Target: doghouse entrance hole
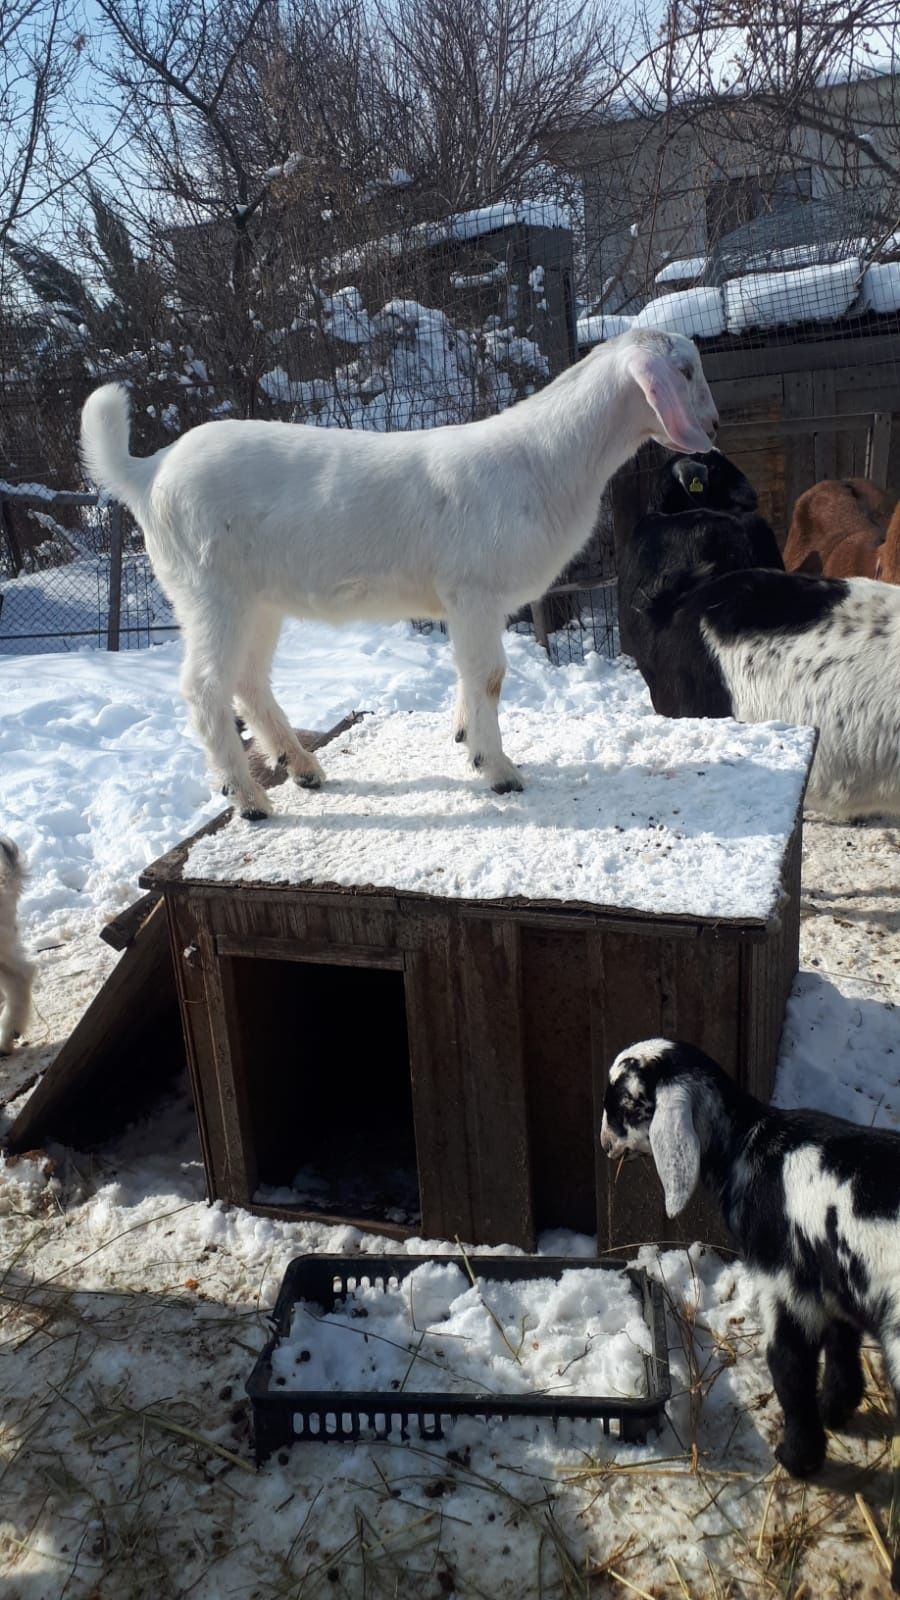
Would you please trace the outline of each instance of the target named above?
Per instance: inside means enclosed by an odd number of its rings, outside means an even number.
[[[232,962],[235,1024],[258,1176],[257,1200],[335,1215],[418,1225],[420,1212],[403,973],[398,970],[236,957]]]

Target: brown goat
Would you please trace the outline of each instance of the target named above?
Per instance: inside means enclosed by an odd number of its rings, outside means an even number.
[[[874,578],[894,505],[893,497],[866,479],[824,480],[810,489],[797,500],[783,555],[786,570],[833,577],[864,576]]]
[[[884,542],[879,551],[879,557],[876,568],[875,577],[885,582],[900,584],[900,501],[897,502],[889,523]]]

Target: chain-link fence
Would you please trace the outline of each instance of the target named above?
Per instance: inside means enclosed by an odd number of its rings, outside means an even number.
[[[40,485],[0,486],[0,655],[16,655],[84,648],[128,649],[144,647],[171,635],[175,628],[171,610],[154,577],[139,531],[118,504],[99,504],[97,495],[43,489]]]

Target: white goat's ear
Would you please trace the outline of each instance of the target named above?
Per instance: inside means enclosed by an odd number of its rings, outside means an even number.
[[[645,347],[635,346],[628,352],[627,365],[630,373],[658,418],[666,438],[674,448],[684,451],[706,453],[710,448],[710,442],[700,426],[691,406],[687,381],[669,358],[661,353]]]
[[[691,1099],[687,1084],[661,1084],[657,1090],[655,1111],[649,1128],[649,1141],[657,1171],[663,1186],[667,1216],[672,1219],[682,1212],[697,1185],[700,1167],[700,1143],[694,1127]]]

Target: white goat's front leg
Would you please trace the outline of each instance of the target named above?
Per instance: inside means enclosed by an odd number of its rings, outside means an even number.
[[[464,687],[460,677],[457,684],[452,722],[452,732],[455,743],[466,743],[468,717]]]
[[[499,793],[522,790],[523,784],[519,771],[503,753],[498,718],[498,705],[506,664],[502,643],[504,616],[502,610],[485,602],[484,598],[458,592],[446,607],[459,681],[454,719],[454,734],[457,739],[463,726],[471,764],[483,774],[492,789]]]
[[[18,955],[15,951],[0,961],[0,996],[5,1002],[0,1019],[0,1055],[9,1053],[16,1038],[24,1034],[30,1014],[33,968],[23,955]]]
[[[219,775],[223,794],[232,798],[243,818],[256,822],[271,814],[273,807],[266,790],[252,778],[243,743],[236,728],[232,703],[239,667],[246,650],[248,619],[239,615],[227,601],[216,606],[216,597],[209,591],[186,613],[182,607],[182,629],[185,639],[185,655],[180,684],[199,738],[204,745],[212,770]]]
[[[267,606],[254,615],[244,659],[239,673],[235,701],[237,710],[250,727],[271,762],[285,766],[296,784],[306,788],[319,788],[325,775],[317,759],[301,745],[286,715],[276,701],[271,688],[271,667],[282,623],[282,616]]]

